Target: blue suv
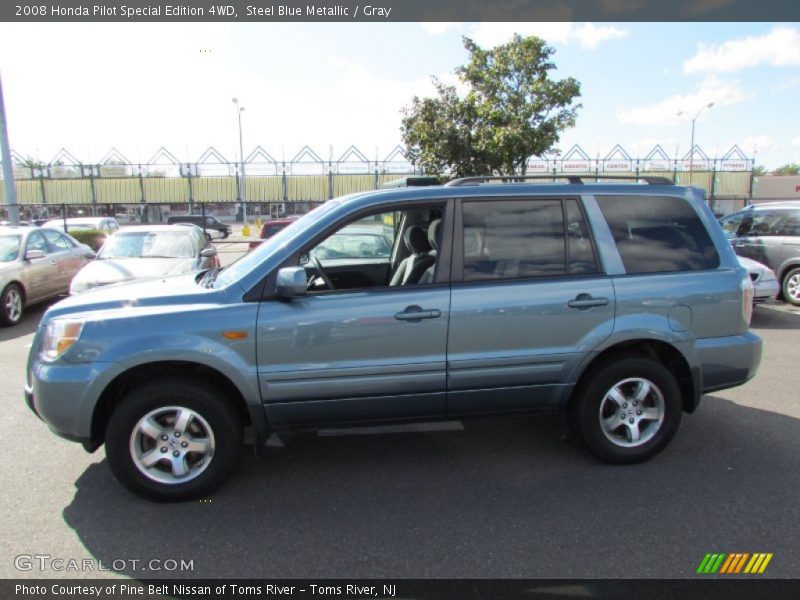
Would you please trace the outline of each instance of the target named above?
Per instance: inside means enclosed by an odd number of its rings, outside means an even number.
[[[754,376],[761,356],[761,339],[749,331],[753,287],[699,191],[660,180],[588,182],[572,177],[565,183],[543,183],[531,177],[503,183],[490,178],[466,178],[444,185],[360,193],[332,200],[296,221],[231,266],[191,275],[105,287],[57,303],[44,314],[30,350],[25,395],[29,406],[54,432],[94,450],[104,443],[109,465],[120,482],[137,494],[156,500],[180,500],[206,495],[222,483],[234,467],[248,427],[258,449],[271,432],[380,422],[446,419],[565,410],[574,435],[601,461],[631,464],[657,455],[675,434],[683,412],[692,413],[704,393],[739,385]],[[370,232],[385,241],[386,251],[374,252],[367,243]]]

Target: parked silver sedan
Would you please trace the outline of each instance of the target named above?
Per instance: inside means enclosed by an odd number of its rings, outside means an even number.
[[[81,270],[73,280],[69,290],[71,294],[80,293],[101,286],[134,280],[185,274],[219,266],[217,250],[198,226],[184,225],[148,225],[127,227],[110,236],[98,253],[97,259]]]
[[[55,230],[30,227],[0,227],[0,312],[0,324],[7,326],[18,324],[26,306],[66,293],[73,277],[96,254],[87,246],[80,243],[70,236]]]

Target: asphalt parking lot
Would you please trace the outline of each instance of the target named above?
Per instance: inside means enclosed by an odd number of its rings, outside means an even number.
[[[800,577],[800,399],[799,310],[778,306],[757,308],[752,326],[766,341],[760,374],[746,386],[706,396],[696,414],[685,415],[677,436],[665,453],[642,465],[615,468],[597,462],[565,438],[566,429],[560,416],[457,422],[431,427],[407,427],[299,435],[269,445],[261,458],[245,450],[239,468],[217,494],[203,502],[158,505],[135,498],[113,480],[102,449],[92,455],[52,434],[26,409],[22,397],[25,356],[42,309],[32,309],[19,327],[0,330],[0,360],[4,366],[4,384],[0,390],[0,451],[5,458],[1,472],[0,577],[58,577],[113,576],[113,572],[88,573],[19,568],[19,556],[48,555],[52,558],[101,561],[106,566],[126,561],[120,572],[133,577],[191,577],[582,578],[690,578],[707,552],[774,552],[767,577]],[[133,560],[193,560],[193,570],[164,574]]]

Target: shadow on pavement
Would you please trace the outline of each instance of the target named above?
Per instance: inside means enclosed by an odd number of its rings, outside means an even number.
[[[756,306],[751,322],[751,328],[756,329],[784,329],[789,330],[800,329],[800,319],[797,314],[767,307]]]
[[[90,466],[77,481],[75,499],[62,511],[65,520],[93,556],[108,565],[116,559],[193,559],[194,572],[169,573],[169,577],[454,577],[512,577],[691,578],[705,552],[774,552],[769,576],[800,576],[800,543],[797,538],[800,459],[800,421],[780,414],[746,407],[709,395],[694,415],[686,415],[676,438],[663,454],[644,464],[618,468],[600,463],[563,438],[564,426],[560,416],[466,422],[464,431],[320,437],[311,434],[295,436],[282,448],[268,447],[258,460],[246,447],[234,476],[206,502],[155,504],[134,497],[115,482],[105,462]],[[165,573],[126,571],[135,578],[160,577]]]
[[[30,334],[36,331],[36,329],[45,311],[58,300],[48,301],[25,308],[21,321],[17,325],[8,327],[0,327],[0,342],[16,339]]]

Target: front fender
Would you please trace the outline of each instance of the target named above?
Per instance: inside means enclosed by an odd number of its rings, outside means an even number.
[[[99,362],[118,364],[123,372],[142,365],[167,361],[195,363],[214,369],[229,379],[239,391],[248,405],[260,405],[260,395],[258,386],[255,343],[257,304],[239,303],[232,305],[219,305],[191,310],[166,312],[156,311],[149,313],[143,311],[136,315],[115,313],[97,317],[87,322],[79,342],[65,354],[64,359],[70,362],[82,363]],[[223,334],[236,332],[233,340]]]

